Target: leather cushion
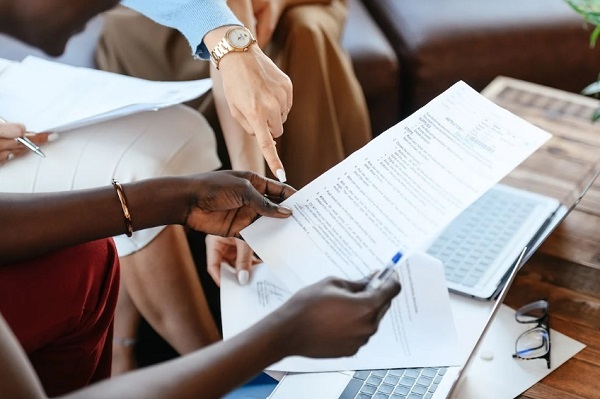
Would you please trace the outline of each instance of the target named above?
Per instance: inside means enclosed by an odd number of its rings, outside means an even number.
[[[526,1],[520,0],[367,0],[366,4],[388,37],[399,57],[402,65],[402,100],[404,114],[412,112],[461,78],[476,89],[481,90],[498,74],[530,81],[565,90],[578,92],[597,77],[600,67],[597,56],[588,46],[589,30],[585,30],[580,16],[561,0]]]
[[[394,50],[381,30],[374,21],[360,0],[349,0],[349,10],[347,22],[342,39],[343,46],[349,52],[356,75],[363,89],[369,109],[373,131],[375,135],[383,131],[397,122],[399,115],[399,64]]]

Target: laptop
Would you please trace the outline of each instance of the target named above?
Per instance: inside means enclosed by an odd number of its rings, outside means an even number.
[[[491,325],[494,318],[505,298],[512,283],[524,261],[526,248],[523,248],[518,259],[496,301],[485,323],[483,330],[463,366],[416,368],[377,370],[367,370],[327,373],[288,374],[282,379],[269,399],[297,399],[311,397],[322,399],[396,399],[407,398],[442,399],[449,398],[454,391],[460,387],[460,382],[466,376],[485,334]]]
[[[447,284],[449,291],[480,299],[488,299],[495,298],[515,264],[520,248],[526,247],[530,248],[525,256],[525,261],[529,258],[550,233],[580,201],[598,176],[598,171],[569,208],[556,199],[529,191],[500,184],[494,186],[450,223],[446,229],[425,249],[428,254],[442,261],[444,265]]]
[[[481,343],[520,268],[542,243],[578,204],[600,174],[600,169],[598,169],[583,190],[569,207],[560,204],[546,217],[547,221],[542,222],[537,232],[527,238],[528,242],[533,244],[529,247],[523,246],[517,255],[516,262],[510,262],[507,274],[502,277],[497,290],[491,296],[495,301],[493,308],[477,341],[467,360],[463,366],[377,370],[366,370],[320,373],[292,373],[285,375],[268,399],[297,399],[311,397],[322,399],[396,399],[407,398],[444,399],[449,398],[455,391],[460,389],[461,383],[466,377]],[[377,395],[377,389],[384,387],[382,394]],[[503,190],[504,186],[498,185],[494,187]],[[526,197],[534,193],[524,192]],[[365,394],[361,396],[361,391],[365,387]],[[547,204],[556,203],[548,200]]]

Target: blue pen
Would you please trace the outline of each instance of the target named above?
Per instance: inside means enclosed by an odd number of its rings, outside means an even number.
[[[366,286],[366,290],[374,290],[379,288],[392,273],[393,269],[402,257],[402,252],[397,252],[393,257],[390,262],[373,277]]]

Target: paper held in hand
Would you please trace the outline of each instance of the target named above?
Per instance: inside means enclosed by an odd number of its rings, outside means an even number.
[[[63,131],[144,111],[154,110],[181,103],[198,97],[207,92],[212,86],[212,79],[180,82],[155,82],[88,68],[75,67],[30,56],[19,63],[12,63],[0,72],[0,110],[4,119],[25,124],[28,130],[34,132]]]
[[[401,367],[448,366],[459,364],[461,360],[457,336],[452,316],[449,294],[446,286],[442,262],[426,254],[416,253],[403,261],[399,269],[399,278],[402,285],[402,292],[393,303],[380,323],[378,330],[362,348],[353,356],[343,358],[315,359],[296,356],[289,357],[266,368],[272,371],[312,372],[367,369],[380,369]],[[265,264],[259,264],[254,270],[249,284],[241,287],[234,276],[224,266],[221,276],[221,309],[224,340],[228,339],[248,328],[289,299],[292,293],[271,274],[271,269]]]
[[[283,203],[294,211],[289,219],[261,218],[240,233],[279,279],[293,291],[330,275],[353,279],[359,279],[384,266],[395,253],[409,254],[421,250],[455,217],[550,138],[550,134],[534,126],[488,100],[461,81],[457,83],[412,115],[385,132],[300,190]]]
[[[261,218],[240,233],[263,260],[278,283],[290,294],[329,275],[357,280],[384,266],[394,254],[400,251],[408,257],[425,249],[438,233],[466,208],[549,139],[550,135],[489,101],[463,82],[458,82],[431,102],[354,153],[345,160],[313,181],[283,203],[295,212],[289,219]],[[402,353],[402,347],[390,331],[381,338],[392,343],[387,361],[377,361],[386,357],[361,349],[364,360],[350,369],[447,365],[451,357],[432,359],[415,358],[401,361],[396,357],[394,365],[388,365],[394,354]],[[309,365],[298,363],[286,369],[301,371],[334,370],[349,366],[348,362],[327,360]],[[433,313],[431,319],[423,321],[442,339],[450,326]],[[416,298],[426,298],[421,291],[424,281],[418,280],[415,284]],[[411,334],[429,334],[428,344],[437,342],[431,331],[412,331]],[[406,301],[407,289],[401,292],[394,302]],[[447,293],[447,288],[440,284],[435,294]],[[427,274],[414,274],[413,278],[427,280]]]

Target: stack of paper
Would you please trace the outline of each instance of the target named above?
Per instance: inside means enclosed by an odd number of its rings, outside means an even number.
[[[198,97],[208,91],[213,83],[210,79],[181,82],[154,82],[87,68],[75,67],[34,57],[28,57],[19,63],[14,63],[4,69],[0,74],[0,116],[6,120],[25,124],[28,130],[35,132],[62,131],[143,111],[154,110],[187,101]]]

